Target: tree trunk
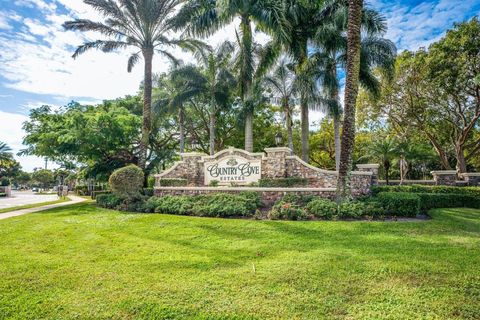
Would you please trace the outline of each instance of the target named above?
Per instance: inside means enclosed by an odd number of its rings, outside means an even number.
[[[360,58],[360,49],[361,33],[360,35],[363,0],[349,0],[347,34],[347,54],[346,79],[344,105],[344,112],[343,131],[341,141],[341,149],[340,162],[337,186],[337,200],[339,202],[351,197],[350,180],[350,175],[352,168],[352,157],[355,139],[355,114],[356,102],[358,94]]]
[[[253,112],[249,110],[246,112],[245,121],[245,150],[249,152],[253,152]]]
[[[301,109],[301,131],[302,153],[302,160],[308,163],[309,161],[309,114],[308,105],[306,99],[303,97],[301,97],[300,105]]]
[[[390,163],[389,161],[385,161],[384,164],[385,171],[386,185],[389,185],[389,175],[390,167]]]
[[[340,119],[339,115],[335,115],[333,118],[334,131],[334,135],[335,155],[335,165],[336,171],[339,171],[340,163],[341,143],[340,138],[341,140],[340,133]]]
[[[151,126],[151,108],[152,86],[152,70],[153,48],[146,48],[142,50],[145,63],[144,70],[144,98],[143,113],[142,134],[140,143],[139,148],[139,168],[145,169],[146,165],[146,161],[147,153],[149,142],[149,137]]]
[[[456,169],[460,172],[458,173],[463,173],[467,172],[467,168],[465,156],[464,149],[462,145],[457,145],[455,146],[456,160],[457,160]]]
[[[429,140],[432,144],[438,156],[439,156],[442,167],[446,170],[451,170],[451,168],[447,155],[445,151],[442,147],[437,141],[433,135],[426,131],[423,131],[426,135]]]
[[[179,116],[178,114],[179,120],[179,136],[180,134],[179,141],[179,145],[180,153],[184,153],[185,151],[185,135],[184,130],[185,132],[184,123],[184,110],[183,105],[180,105],[179,112]]]
[[[210,114],[210,155],[214,155],[215,151],[215,136],[216,118],[216,114],[214,106],[212,109],[213,109]]]
[[[341,150],[340,149],[341,143],[340,139],[341,113],[339,101],[340,101],[339,92],[337,85],[335,83],[335,87],[331,91],[331,95],[330,100],[338,102],[335,110],[329,110],[332,112],[334,129],[334,135],[335,157],[335,167],[337,172],[339,171],[340,163],[340,154]],[[333,78],[337,79],[336,63],[332,63],[331,68],[332,79]],[[333,58],[332,61],[336,61]]]
[[[250,17],[247,15],[242,16],[240,25],[242,37],[242,54],[241,58],[242,58],[240,69],[240,96],[244,104],[250,94],[252,84],[253,66],[252,49],[253,41]],[[245,110],[245,150],[249,152],[253,152],[253,125],[254,111],[249,109],[250,110]]]
[[[284,103],[284,108],[286,124],[287,132],[287,142],[288,148],[290,148],[293,152],[293,135],[292,124],[291,111],[287,100]]]

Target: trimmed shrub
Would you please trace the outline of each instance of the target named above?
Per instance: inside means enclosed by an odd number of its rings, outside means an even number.
[[[0,197],[6,197],[6,193],[0,193]]]
[[[147,180],[147,184],[148,188],[152,188],[153,189],[155,185],[155,177],[150,175],[151,176],[148,176]]]
[[[144,180],[144,174],[141,168],[132,164],[122,168],[116,170],[110,175],[109,182],[111,188],[113,192],[118,194],[125,195],[131,197],[138,195],[142,189]]]
[[[437,186],[415,185],[403,185],[401,186],[372,186],[372,195],[375,195],[381,192],[398,192],[421,193],[448,194],[461,194],[473,196],[480,197],[480,187],[467,187],[445,186]]]
[[[368,210],[369,206],[364,202],[358,201],[348,201],[341,203],[338,209],[338,215],[343,218],[357,218],[368,215],[369,214]]]
[[[268,218],[274,220],[307,220],[308,216],[307,212],[299,206],[294,203],[284,201],[280,200],[271,209],[268,214]]]
[[[217,217],[240,216],[248,216],[253,215],[256,208],[250,203],[250,200],[244,197],[237,195],[221,193],[209,194],[202,197],[195,204],[193,208],[194,213],[200,216]]]
[[[258,192],[252,191],[243,191],[239,193],[239,196],[244,198],[247,200],[247,204],[251,207],[252,210],[256,210],[256,209],[261,207],[262,205],[262,201],[260,196]]]
[[[258,207],[256,203],[257,200],[253,198],[253,194],[236,195],[223,193],[210,194],[195,196],[171,196],[153,197],[147,200],[144,208],[146,212],[153,212],[170,214],[189,215],[216,217],[243,216],[249,216],[253,215]]]
[[[338,211],[337,204],[333,201],[327,199],[319,198],[315,198],[307,204],[306,208],[308,212],[318,218],[331,219],[335,216],[337,215]]]
[[[109,190],[104,190],[102,191],[93,191],[91,195],[91,197],[94,201],[96,198],[96,197],[102,194],[109,194],[112,192]]]
[[[187,196],[174,196],[166,195],[168,196],[156,197],[152,197],[146,201],[146,212],[152,212],[170,214],[189,215],[193,214],[193,206],[196,200],[199,200],[195,197]]]
[[[420,211],[420,198],[417,194],[402,192],[381,192],[377,195],[376,199],[382,206],[385,211],[385,214],[394,216],[411,217],[415,217]]]
[[[285,187],[289,187],[304,186],[308,184],[308,180],[304,178],[296,177],[289,177],[289,178],[267,179],[260,179],[258,183],[259,187],[276,187],[280,188]]]
[[[159,181],[159,185],[161,186],[170,187],[174,187],[187,186],[188,183],[187,179],[179,179],[181,178],[176,179],[170,178],[172,179],[160,179]]]
[[[154,194],[154,188],[150,188],[150,187],[148,188],[143,188],[143,195],[147,196],[148,197],[152,197]]]
[[[145,212],[146,210],[146,202],[148,198],[142,195],[138,194],[137,195],[125,197],[121,203],[115,208],[117,210],[131,212]]]
[[[96,197],[97,206],[98,205],[103,208],[116,209],[125,199],[126,198],[115,194],[101,194]]]
[[[480,208],[480,198],[474,196],[462,194],[450,194],[428,193],[415,193],[420,199],[420,207],[422,212],[426,212],[431,209],[438,208],[466,207],[475,208]]]

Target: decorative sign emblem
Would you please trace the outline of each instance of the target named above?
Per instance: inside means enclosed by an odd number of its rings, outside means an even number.
[[[261,177],[261,160],[249,160],[242,157],[230,155],[215,161],[205,162],[204,166],[205,180],[205,184],[208,185],[213,181],[217,181],[221,185],[229,185],[233,183],[238,184],[246,184],[258,181]]]

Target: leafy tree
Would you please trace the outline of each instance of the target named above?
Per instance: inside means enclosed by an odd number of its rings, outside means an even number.
[[[32,174],[32,179],[36,181],[42,185],[44,189],[47,189],[51,183],[52,184],[54,181],[54,176],[51,170],[45,169],[39,169],[41,170],[34,171]]]
[[[395,67],[395,76],[392,82],[382,77],[382,86],[381,99],[377,101],[361,100],[361,106],[369,117],[385,118],[399,133],[417,131],[430,141],[444,169],[451,169],[451,158],[455,159],[457,168],[461,172],[466,172],[468,162],[472,162],[480,153],[480,140],[476,134],[478,130],[480,115],[480,84],[476,81],[476,77],[480,72],[480,67],[478,63],[480,59],[480,41],[478,37],[480,26],[479,20],[475,18],[470,21],[455,25],[454,29],[448,32],[445,37],[430,46],[429,50],[421,49],[415,53],[409,52],[402,53],[397,59]]]
[[[223,26],[230,23],[237,17],[240,22],[236,34],[239,44],[238,65],[238,77],[239,93],[245,113],[245,150],[253,151],[253,106],[255,91],[253,87],[255,68],[255,46],[253,38],[252,25],[253,21],[262,31],[280,32],[283,37],[285,35],[283,26],[286,22],[284,16],[283,3],[279,1],[267,0],[252,0],[238,1],[232,0],[218,1],[188,0],[177,16],[176,23],[179,28],[185,27],[185,32],[190,35],[205,37],[213,34]]]
[[[20,170],[17,175],[13,178],[13,184],[17,185],[18,186],[24,186],[30,183],[32,179],[32,177],[30,173]]]
[[[348,12],[347,35],[346,83],[345,88],[344,111],[344,119],[341,143],[340,163],[337,187],[337,198],[340,200],[351,196],[350,183],[350,173],[352,169],[352,154],[354,149],[355,135],[355,111],[358,92],[360,69],[361,43],[361,25],[363,4],[363,0],[349,0]]]
[[[78,19],[64,23],[64,27],[68,30],[76,30],[84,32],[95,31],[108,38],[107,39],[88,42],[78,47],[73,56],[75,58],[91,49],[99,49],[105,52],[111,52],[118,49],[123,49],[134,46],[139,51],[132,54],[128,61],[127,69],[129,73],[140,58],[140,53],[145,61],[143,88],[144,86],[142,136],[139,145],[139,157],[138,162],[141,168],[145,169],[151,128],[152,67],[152,63],[154,52],[158,53],[174,62],[178,63],[177,59],[165,48],[169,46],[178,46],[183,48],[192,49],[203,45],[200,41],[188,39],[171,39],[167,37],[173,27],[172,19],[181,1],[175,0],[86,0],[83,1],[105,16],[105,22],[96,22],[86,19]]]
[[[52,112],[49,106],[45,106],[32,110],[29,121],[25,122],[23,127],[27,134],[23,139],[28,148],[22,150],[22,154],[36,155],[48,158],[58,162],[72,161],[86,166],[87,177],[96,178],[106,180],[112,171],[129,163],[138,163],[139,155],[140,135],[139,128],[142,122],[141,109],[139,105],[139,98],[127,97],[128,98],[107,101],[97,106],[85,106],[74,102],[56,112]],[[145,171],[150,172],[164,157],[166,151],[172,150],[175,143],[176,130],[172,126],[170,118],[153,119],[148,158],[149,163]]]

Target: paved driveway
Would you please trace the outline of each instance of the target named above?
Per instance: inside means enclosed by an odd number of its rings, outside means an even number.
[[[18,191],[12,190],[12,197],[0,197],[0,209],[8,208],[30,204],[41,203],[43,202],[54,201],[58,199],[57,195],[37,195],[30,191]]]

